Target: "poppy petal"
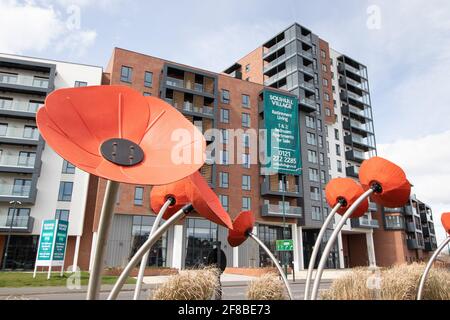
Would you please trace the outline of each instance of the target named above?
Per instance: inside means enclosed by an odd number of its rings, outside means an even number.
[[[372,194],[371,199],[378,204],[387,207],[402,207],[408,202],[411,191],[411,186],[403,170],[395,164],[381,157],[373,157],[363,162],[359,171],[359,178],[364,190],[368,190],[372,185],[373,183],[377,183],[381,186],[382,190],[381,192]]]
[[[247,232],[252,231],[255,223],[255,218],[251,211],[242,211],[236,218],[233,223],[233,230],[230,229],[228,235],[228,242],[232,247],[236,247],[242,244],[247,238]]]
[[[446,212],[448,213],[443,213],[441,217],[441,221],[445,231],[450,235],[450,212]]]
[[[326,200],[330,207],[332,208],[336,206],[340,199],[345,199],[346,204],[340,207],[337,212],[338,214],[343,215],[347,210],[364,192],[362,186],[352,179],[348,178],[336,178],[331,180],[326,186],[325,190],[326,196]],[[351,216],[351,218],[357,218],[363,216],[368,210],[369,204],[366,198],[355,210]]]

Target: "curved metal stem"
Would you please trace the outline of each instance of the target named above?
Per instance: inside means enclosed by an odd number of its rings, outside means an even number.
[[[350,207],[342,217],[338,223],[335,230],[333,231],[321,257],[314,282],[313,288],[311,296],[311,300],[316,300],[317,298],[320,283],[323,271],[330,252],[339,233],[349,217],[352,215],[355,210],[365,199],[371,195],[374,191],[373,189],[369,189],[360,196]]]
[[[143,257],[141,262],[136,285],[134,293],[133,300],[139,300],[140,295],[144,276],[145,271],[150,253],[150,249],[149,251],[147,251]],[[160,210],[154,222],[151,230],[149,234],[149,238],[152,236],[157,229],[160,223],[165,212],[170,205],[172,201],[173,200],[169,199],[164,204]]]
[[[87,300],[94,300],[99,298],[99,294],[101,283],[101,274],[103,270],[104,256],[110,228],[114,213],[114,208],[118,189],[120,184],[117,182],[108,180],[107,182],[98,228],[98,234],[95,251],[93,265],[90,274],[87,292]]]
[[[258,243],[258,245],[262,247],[266,252],[272,260],[276,266],[282,278],[287,290],[290,300],[293,300],[293,296],[286,276],[283,270],[278,261],[269,249],[257,236],[250,232],[248,234],[254,241]]]
[[[450,243],[450,236],[445,239],[433,254],[427,264],[423,274],[422,274],[419,285],[418,290],[417,296],[417,300],[421,300],[422,299],[424,286],[429,272],[430,271],[434,261],[435,261],[439,254],[445,247],[446,245]]]
[[[307,274],[305,288],[304,296],[304,300],[308,300],[309,296],[310,283],[312,278],[315,262],[320,249],[320,245],[325,234],[326,230],[330,224],[334,219],[336,213],[342,205],[339,201],[332,210],[326,219],[318,235],[316,242],[315,242],[312,254],[310,258]]]
[[[170,218],[159,228],[156,231],[140,248],[136,253],[131,259],[120,275],[107,299],[110,300],[115,300],[126,281],[129,275],[132,270],[139,262],[145,254],[157,241],[167,230],[171,226],[179,220],[186,214],[192,211],[192,207],[193,206],[189,205],[189,209],[187,205],[182,209],[177,212]]]

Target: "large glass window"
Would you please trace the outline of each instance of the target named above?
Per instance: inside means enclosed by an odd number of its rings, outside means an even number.
[[[187,239],[185,265],[187,267],[196,267],[207,264],[207,257],[213,249],[214,245],[217,240],[217,225],[205,219],[193,218],[186,218],[186,233]]]
[[[10,227],[12,222],[12,226],[15,227],[25,228],[27,227],[30,213],[30,209],[28,208],[15,208],[15,209],[11,207],[8,210],[7,218],[5,226]],[[13,218],[14,215],[14,220]]]
[[[60,184],[58,199],[58,201],[71,201],[72,194],[73,188],[73,182],[69,182],[61,181]]]
[[[148,238],[150,231],[156,217],[154,216],[133,216],[132,233],[132,247],[130,257],[134,255],[137,251]],[[151,248],[148,261],[147,266],[166,266],[167,254],[167,233],[165,233]]]
[[[11,235],[10,242],[8,248],[6,264],[6,269],[21,270],[33,270],[36,257],[38,244],[39,240],[39,236],[35,235],[34,236],[20,235]]]
[[[281,226],[277,226],[265,225],[260,224],[258,227],[258,231],[257,235],[266,246],[277,256],[279,261],[286,262],[290,265],[293,260],[293,253],[290,251],[282,252],[284,251],[276,251],[276,240],[292,239],[291,229],[288,225],[285,229]],[[259,250],[260,263],[260,267],[272,267],[274,266],[272,261],[265,251],[261,247]]]
[[[19,152],[18,162],[18,166],[29,167],[33,167],[35,162],[36,153],[34,152],[28,152],[23,151]]]
[[[38,130],[36,126],[32,126],[26,125],[25,127],[24,125],[23,138],[32,139],[36,139],[38,134]]]
[[[13,195],[18,196],[26,197],[29,196],[31,188],[31,180],[29,179],[15,179],[14,182],[13,191]]]

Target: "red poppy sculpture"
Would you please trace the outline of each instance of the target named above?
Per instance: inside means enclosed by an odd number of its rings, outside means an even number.
[[[201,216],[215,223],[233,230],[233,224],[228,214],[222,206],[219,199],[199,172],[197,171],[189,176],[172,184],[161,186],[154,186],[151,191],[150,198],[152,210],[158,212],[157,219],[158,221],[161,217],[167,221],[155,232],[159,232],[159,236],[152,232],[147,240],[133,257],[123,271],[110,294],[107,300],[112,300],[116,299],[129,274],[136,265],[141,261],[141,265],[139,273],[134,298],[138,299],[148,257],[148,252],[156,241],[158,240],[165,230],[194,210]]]
[[[317,299],[318,292],[321,278],[328,256],[340,231],[348,218],[351,217],[355,210],[370,197],[376,203],[382,206],[391,207],[402,207],[408,202],[411,190],[411,186],[403,170],[395,164],[381,157],[373,157],[363,162],[359,170],[359,178],[364,191],[347,210],[337,225],[325,247],[318,268],[311,295],[312,300]]]
[[[364,192],[362,186],[352,179],[348,178],[334,178],[326,186],[325,190],[327,203],[332,209],[330,213],[327,217],[317,237],[309,263],[308,268],[305,286],[304,300],[309,300],[309,291],[314,267],[322,240],[329,225],[334,222],[334,218],[336,213],[343,215],[357,200]],[[364,215],[368,210],[369,203],[366,198],[360,205],[355,208],[350,217],[353,218],[358,218]]]
[[[38,110],[36,118],[40,133],[53,150],[66,160],[82,170],[108,180],[98,230],[95,255],[89,282],[87,299],[98,299],[101,272],[105,245],[113,213],[114,204],[119,182],[146,185],[160,185],[180,180],[198,170],[204,164],[206,143],[200,131],[174,108],[162,100],[154,97],[145,97],[129,87],[112,85],[74,88],[56,90],[47,96],[44,106]]]
[[[249,236],[266,252],[273,262],[277,268],[281,277],[282,277],[284,283],[290,299],[292,300],[293,296],[288,281],[284,272],[278,261],[267,246],[253,233],[253,229],[255,222],[254,214],[250,211],[242,211],[236,218],[233,223],[233,228],[229,229],[228,238],[228,242],[232,247],[236,247],[242,244]]]
[[[445,231],[447,232],[447,236],[445,240],[441,243],[435,251],[432,256],[429,260],[420,279],[417,294],[417,300],[422,300],[426,280],[433,264],[441,252],[446,246],[450,244],[450,212],[446,212],[448,213],[443,213],[441,217],[441,221]]]

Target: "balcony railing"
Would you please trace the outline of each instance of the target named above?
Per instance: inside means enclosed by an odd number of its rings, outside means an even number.
[[[299,71],[300,70],[304,72],[308,73],[312,75],[314,75],[314,71],[313,68],[305,66],[304,67],[303,65],[299,67]]]
[[[0,158],[0,166],[14,167],[23,168],[33,168],[35,163],[35,158],[33,157],[23,157],[15,155],[1,155]]]
[[[316,108],[316,104],[315,100],[314,100],[307,98],[306,98],[303,97],[299,99],[299,102],[312,108],[315,110]]]
[[[418,243],[416,239],[408,239],[406,240],[407,242],[407,248],[410,250],[414,250],[419,249],[419,247]]]
[[[288,196],[290,195],[295,196],[300,196],[300,189],[299,185],[290,183],[287,180],[286,185],[286,190],[284,190],[283,183],[282,181],[272,181],[268,178],[264,178],[261,188],[261,195],[270,194],[283,195],[283,193]]]
[[[2,131],[1,127],[0,130],[0,138],[4,137],[8,138],[17,139],[32,140],[36,140],[36,142],[39,138],[39,133],[37,129],[34,129],[26,130],[22,128],[11,127],[7,127],[7,129]]]
[[[351,219],[351,226],[354,228],[378,228],[379,226],[379,224],[377,220],[373,219],[369,219],[364,217],[359,217],[361,218]]]
[[[49,80],[45,78],[41,78],[32,76],[22,75],[17,75],[5,73],[0,73],[0,83],[5,84],[14,84],[18,85],[29,86],[39,88],[43,88],[45,89],[49,87]]]
[[[26,186],[10,184],[1,184],[0,187],[0,197],[13,197],[26,198],[30,197],[31,193],[31,188],[30,186]]]
[[[281,205],[269,204],[266,204],[262,205],[262,216],[272,216],[283,217],[283,206]],[[284,214],[286,217],[290,217],[301,218],[302,216],[302,208],[300,207],[293,206],[289,205],[285,205],[284,210]]]
[[[264,85],[269,85],[285,77],[286,77],[287,72],[285,68],[284,70],[281,71],[272,76],[264,81]]]
[[[407,222],[406,225],[406,231],[408,232],[412,232],[412,233],[416,231],[416,228],[414,223],[412,222]]]
[[[15,111],[23,112],[36,113],[38,109],[43,104],[31,102],[23,102],[11,100],[0,99],[0,110],[4,110]]]
[[[11,228],[13,232],[32,232],[34,223],[34,218],[29,216],[15,216],[13,221],[11,216],[9,215],[1,215],[0,218],[0,232],[8,232]],[[12,222],[12,227],[11,225]]]
[[[301,87],[312,90],[313,92],[315,88],[315,87],[314,83],[312,83],[304,81],[300,81],[299,84]]]

